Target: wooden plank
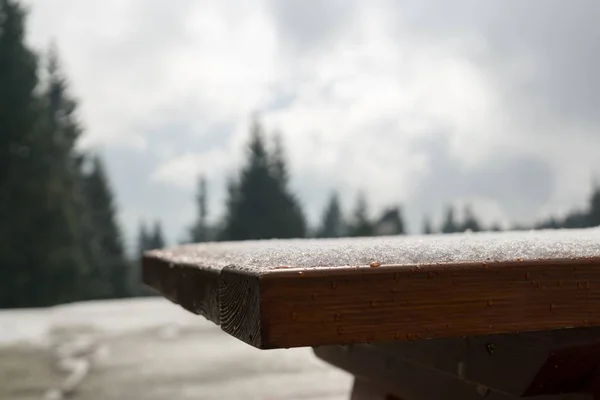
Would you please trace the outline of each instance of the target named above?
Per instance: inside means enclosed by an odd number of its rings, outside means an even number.
[[[314,348],[316,356],[329,363],[356,376],[357,381],[370,382],[376,394],[394,394],[397,398],[415,400],[457,399],[466,400],[514,400],[522,397],[500,392],[488,387],[468,381],[435,369],[413,363],[407,360],[390,355],[376,345],[369,345],[360,344],[351,346],[325,346]],[[559,395],[542,395],[534,398],[541,400],[591,400],[592,396],[586,393],[566,393]],[[362,387],[361,394],[367,400],[368,388]]]
[[[514,334],[506,334],[425,340],[414,342],[396,342],[377,345],[377,349],[388,356],[407,360],[417,365],[425,366],[470,382],[482,385],[515,396],[533,396],[592,391],[596,378],[594,374],[600,366],[600,328],[595,327]]]
[[[144,257],[144,282],[187,309],[206,316],[216,322],[226,320],[222,327],[226,332],[259,348],[274,348],[451,337],[543,330],[600,325],[600,229],[581,230],[467,234],[402,237],[313,240],[279,240],[200,244],[147,253]]]
[[[214,269],[200,268],[198,266],[181,263],[175,264],[164,258],[149,257],[144,259],[142,275],[143,282],[160,293],[166,298],[191,312],[205,317],[216,324],[220,324],[219,296],[218,292],[220,271]]]

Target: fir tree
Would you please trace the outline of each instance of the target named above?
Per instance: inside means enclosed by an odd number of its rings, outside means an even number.
[[[190,230],[189,236],[192,243],[206,242],[210,238],[208,237],[207,214],[208,214],[207,207],[207,185],[205,176],[201,176],[199,180],[196,198],[197,210],[197,218]]]
[[[589,216],[590,218],[589,212],[579,211],[581,210],[576,210],[569,213],[565,218],[562,224],[562,228],[573,229],[589,227]]]
[[[431,222],[429,218],[430,217],[424,217],[423,224],[423,234],[427,234],[426,235],[434,233],[433,230]]]
[[[143,220],[139,225],[138,229],[137,242],[137,254],[140,259],[146,251],[151,250],[150,239],[150,234],[146,224]]]
[[[306,234],[305,220],[300,206],[295,197],[288,188],[288,180],[282,146],[272,157],[267,150],[261,126],[257,121],[253,123],[246,164],[242,169],[237,180],[229,182],[228,189],[227,211],[221,238],[225,240],[237,240],[302,237]]]
[[[165,247],[165,242],[160,221],[155,221],[152,232],[149,237],[149,243],[150,249],[161,249]]]
[[[595,185],[590,201],[589,209],[588,214],[587,223],[586,225],[591,227],[600,226],[600,186]]]
[[[132,278],[132,286],[131,284],[133,294],[139,296],[147,296],[158,295],[155,291],[142,284],[142,259],[145,252],[153,249],[152,240],[152,235],[144,221],[142,221],[138,227],[137,244],[137,258],[134,263],[135,269]]]
[[[117,223],[117,219],[113,196],[102,161],[97,155],[91,158],[91,171],[84,176],[84,185],[86,204],[94,229],[93,235],[96,257],[93,261],[93,269],[98,281],[106,281],[111,290],[111,297],[125,297],[131,295],[131,271],[130,266],[126,259],[124,246],[121,232]]]
[[[317,233],[317,236],[323,238],[339,237],[343,235],[344,224],[339,198],[337,192],[333,192],[330,197],[328,204],[323,214],[321,226]]]
[[[286,156],[282,136],[278,132],[273,139],[273,152],[269,155],[270,173],[276,185],[272,200],[274,208],[273,210],[274,220],[274,232],[276,232],[276,237],[285,238],[304,237],[306,234],[306,221],[298,199],[291,191],[289,185],[289,175],[286,160]]]
[[[42,159],[47,174],[48,196],[53,199],[52,206],[47,206],[48,218],[52,219],[52,232],[47,233],[54,238],[48,245],[52,252],[61,254],[61,259],[55,259],[56,265],[48,264],[46,270],[49,276],[48,280],[57,293],[50,296],[59,302],[73,300],[84,297],[86,293],[81,291],[84,274],[89,273],[91,267],[85,243],[90,228],[85,209],[81,171],[83,156],[75,150],[76,143],[82,132],[76,116],[77,105],[74,99],[69,95],[67,82],[60,70],[57,50],[53,45],[49,52],[45,80],[41,97],[42,114],[40,119],[43,135],[37,140],[45,145],[46,151]]]
[[[24,11],[15,1],[0,0],[0,178],[0,248],[0,307],[11,307],[42,304],[43,299],[29,292],[35,288],[36,274],[40,273],[43,266],[36,245],[42,239],[35,232],[39,219],[34,211],[39,211],[40,207],[39,196],[44,195],[40,184],[44,178],[34,158],[43,153],[44,149],[37,145],[36,139],[38,115],[38,103],[34,92],[38,83],[37,70],[37,58],[24,42]]]
[[[470,206],[466,205],[464,211],[464,221],[462,225],[461,231],[466,232],[464,231],[476,232],[480,231],[481,228]]]
[[[372,222],[369,218],[368,213],[368,206],[366,198],[364,193],[360,192],[357,197],[356,204],[354,212],[353,217],[349,225],[348,234],[353,237],[364,236],[372,236],[374,233],[374,227]]]
[[[458,227],[454,216],[454,210],[452,206],[448,206],[446,213],[446,216],[443,223],[441,230],[442,233],[453,233],[458,231]]]
[[[74,195],[76,176],[75,170],[77,158],[74,154],[74,147],[80,131],[73,116],[75,106],[66,93],[66,86],[58,71],[55,54],[51,53],[46,76],[42,86],[37,74],[37,57],[24,43],[25,15],[17,1],[0,0],[0,221],[0,307],[41,306],[76,300],[79,296],[79,279],[86,266],[81,244],[81,225]]]

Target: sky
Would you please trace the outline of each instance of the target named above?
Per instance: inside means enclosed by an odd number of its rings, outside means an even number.
[[[170,243],[180,240],[195,217],[194,194],[199,173],[207,176],[209,187],[209,213],[214,222],[222,216],[226,180],[242,163],[252,115],[258,113],[268,134],[281,132],[287,148],[293,189],[298,193],[310,222],[316,225],[332,190],[339,191],[345,211],[351,212],[358,190],[366,192],[373,217],[384,207],[400,204],[410,232],[420,231],[424,214],[439,223],[447,204],[470,205],[484,223],[530,222],[585,206],[596,175],[600,173],[600,101],[599,2],[592,0],[563,1],[547,0],[482,2],[474,0],[389,0],[359,1],[261,0],[179,1],[153,0],[29,0],[28,41],[41,52],[55,41],[73,93],[80,102],[79,114],[86,131],[79,145],[99,152],[106,159],[122,225],[131,243],[141,221],[161,220]]]

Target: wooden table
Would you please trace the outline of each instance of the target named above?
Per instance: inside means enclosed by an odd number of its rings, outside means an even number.
[[[600,398],[600,229],[595,229],[361,238],[252,241],[190,245],[145,253],[143,264],[143,278],[145,283],[173,302],[220,325],[223,331],[257,348],[270,349],[311,346],[318,357],[356,376],[352,400],[379,399],[429,400],[438,399],[511,399],[534,396],[541,399],[571,399]]]

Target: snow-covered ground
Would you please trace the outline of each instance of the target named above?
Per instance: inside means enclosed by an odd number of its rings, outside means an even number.
[[[131,300],[91,302],[66,305],[45,309],[0,311],[0,399],[59,399],[70,393],[70,398],[86,400],[122,399],[195,399],[265,399],[348,399],[352,381],[350,376],[318,360],[309,348],[297,349],[260,351],[224,334],[219,328],[202,318],[189,313],[161,298],[146,298]]]

